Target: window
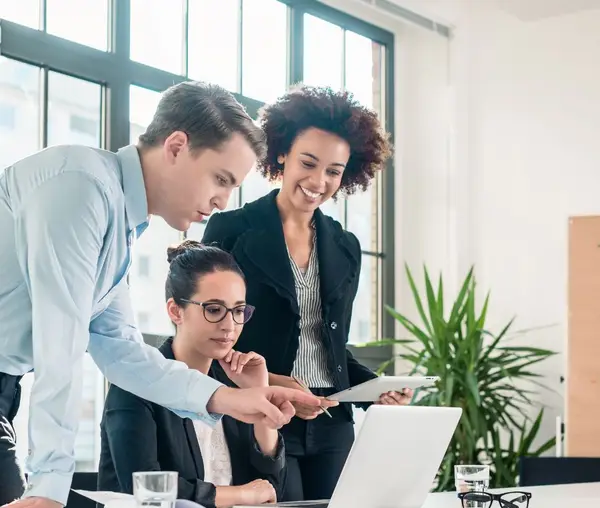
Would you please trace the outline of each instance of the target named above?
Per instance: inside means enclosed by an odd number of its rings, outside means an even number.
[[[131,36],[130,45],[130,53],[131,59],[144,64],[179,75],[183,73],[184,65],[184,0],[130,0],[130,32]]]
[[[345,80],[344,87],[353,93],[356,99],[364,105],[381,113],[382,85],[382,57],[383,50],[381,45],[367,38],[350,31],[345,31]]]
[[[192,240],[201,241],[206,227],[207,218],[200,223],[193,223],[186,233],[185,237]],[[230,210],[238,208],[240,205],[240,189],[234,189],[231,194],[226,210]],[[245,180],[243,184],[244,188],[246,186],[247,180]]]
[[[141,255],[137,257],[138,267],[138,275],[141,277],[149,277],[150,275],[150,257],[145,255]]]
[[[189,22],[188,37],[188,75],[191,79],[209,81],[220,85],[233,92],[240,92],[239,80],[240,44],[239,34],[240,16],[240,0],[219,0],[219,3],[203,0],[189,0],[188,15]],[[269,0],[260,0],[261,3]]]
[[[321,210],[326,214],[330,216],[342,224],[344,228],[346,225],[346,198],[342,195],[338,195],[336,200],[332,199],[328,200],[325,204],[321,206]]]
[[[46,28],[48,33],[82,44],[101,50],[106,51],[108,40],[108,24],[109,0],[46,0]]]
[[[287,84],[287,6],[276,0],[220,0],[218,4],[203,0],[189,0],[188,14],[187,74],[190,78],[214,82],[233,92],[242,93],[244,96],[263,101],[272,100],[285,91]],[[227,33],[227,37],[223,37],[223,33]]]
[[[381,260],[376,256],[363,254],[362,259],[362,263],[357,294],[354,304],[350,329],[349,340],[349,344],[358,344],[379,339],[380,331],[380,311],[379,296],[380,292],[379,275]]]
[[[14,105],[8,104],[0,104],[0,127],[5,129],[9,129],[11,130],[15,128],[15,117],[16,109]]]
[[[83,134],[91,137],[96,138],[98,134],[98,127],[97,123],[94,119],[86,118],[77,114],[71,114],[69,121],[70,125],[69,125],[71,132]]]
[[[205,220],[200,223],[196,223],[191,225],[191,226],[186,233],[186,238],[192,240],[201,242],[206,228],[207,220]]]
[[[46,19],[45,21],[47,33],[101,50],[107,50],[108,34],[109,0],[44,0],[21,0],[17,1],[5,0],[0,3],[0,18],[36,29],[42,28],[44,11]]]
[[[0,2],[0,17],[10,21],[36,29],[40,27],[40,7],[39,0],[30,0],[10,1],[7,0]]]
[[[353,314],[359,320],[353,320],[349,341],[354,344],[368,342],[380,337],[383,329],[382,316],[382,282],[383,259],[381,231],[381,184],[383,174],[378,174],[366,192],[360,192],[348,198],[346,206],[347,229],[353,232],[360,241],[363,252],[361,277],[359,283],[359,292],[354,307]],[[344,88],[352,92],[359,102],[381,114],[383,110],[383,49],[380,44],[353,32],[345,30],[344,35],[345,40],[344,71]]]
[[[285,92],[287,83],[287,7],[281,2],[274,0],[243,0],[242,42],[242,94],[251,98],[267,102],[272,101]]]
[[[342,90],[344,69],[343,61],[344,31],[338,26],[306,13],[304,19],[304,77],[303,82],[309,85],[320,86],[328,86],[335,90]]]
[[[99,427],[102,416],[104,397],[104,379],[90,356],[86,354],[84,358],[82,383],[83,387],[83,398],[80,415],[79,429],[75,444],[76,471],[97,472],[100,453],[100,444]]]
[[[136,242],[129,278],[133,305],[138,317],[143,313],[147,314],[148,318],[145,322],[139,321],[140,330],[144,333],[149,333],[159,335],[168,335],[172,333],[172,325],[166,311],[164,296],[164,284],[168,270],[167,255],[167,247],[182,240],[182,234],[172,228],[161,218],[157,216],[152,216],[149,227]],[[160,98],[160,93],[135,86],[130,86],[130,131],[133,136],[135,126],[143,132],[151,120]],[[144,264],[148,266],[148,275],[144,275]],[[137,139],[129,139],[133,143]]]
[[[347,208],[346,212],[347,222],[346,227],[356,235],[361,244],[363,251],[374,252],[380,252],[379,241],[379,206],[380,200],[378,196],[379,183],[379,179],[377,176],[367,191],[350,196],[347,200]]]
[[[241,205],[245,204],[255,200],[265,195],[275,188],[281,185],[277,182],[270,182],[259,173],[256,169],[252,169],[251,171],[244,181],[241,187]]]
[[[2,97],[2,109],[0,113],[0,169],[1,169],[41,148],[40,129],[41,115],[40,100],[40,68],[0,56],[0,97]]]
[[[71,143],[95,147],[100,147],[102,96],[102,87],[94,83],[55,72],[49,71],[48,76],[48,146]]]
[[[358,342],[366,342],[370,340],[371,336],[371,324],[369,320],[357,319],[358,325]]]
[[[97,471],[100,451],[99,426],[104,405],[104,380],[90,356],[86,354],[84,358],[82,384],[82,401],[78,434],[76,438],[74,454],[76,462],[76,471]],[[14,421],[14,425],[17,436],[16,456],[24,465],[28,455],[28,434],[29,400],[34,380],[34,373],[28,373],[21,379],[21,401],[18,413]]]
[[[130,125],[130,138],[129,142],[133,143],[137,142],[137,138],[142,134],[150,123],[152,119],[161,97],[160,93],[137,86],[131,86],[129,95],[130,105],[130,111],[129,115]]]

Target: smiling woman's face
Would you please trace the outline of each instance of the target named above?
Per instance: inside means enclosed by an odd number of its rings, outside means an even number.
[[[188,304],[184,307],[179,307],[171,298],[167,303],[167,309],[171,319],[177,327],[177,340],[186,342],[186,349],[193,350],[205,357],[218,360],[224,358],[235,345],[243,328],[241,324],[235,322],[231,312],[227,312],[224,318],[218,322],[210,322],[218,319],[223,312],[223,306],[230,308],[237,308],[236,321],[243,322],[243,305],[245,305],[246,289],[245,282],[239,274],[231,271],[217,271],[201,276],[196,284],[196,292],[188,299],[205,305]]]
[[[298,135],[291,147],[289,153],[284,155],[284,165],[281,195],[286,199],[297,209],[304,212],[312,212],[335,194],[340,187],[343,173],[350,157],[350,146],[346,141],[334,134],[315,128],[311,128]]]

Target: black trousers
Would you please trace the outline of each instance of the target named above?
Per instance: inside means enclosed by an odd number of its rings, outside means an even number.
[[[281,429],[286,449],[287,477],[282,501],[292,501],[330,499],[354,441],[354,424],[349,418],[347,411],[339,406],[328,410],[333,418],[323,414],[312,420],[305,420],[294,417],[290,423]],[[336,390],[330,389],[311,389],[316,395],[325,396],[329,395]]]
[[[21,497],[25,489],[25,479],[16,458],[16,436],[13,424],[20,402],[20,377],[0,373],[0,489],[0,506]]]

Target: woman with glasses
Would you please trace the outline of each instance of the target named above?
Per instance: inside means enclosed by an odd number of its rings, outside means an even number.
[[[361,246],[356,236],[321,211],[321,207],[341,194],[351,195],[358,190],[366,190],[391,155],[391,146],[376,113],[356,102],[350,93],[317,87],[302,86],[285,94],[262,110],[259,120],[267,138],[267,153],[258,163],[259,170],[268,180],[281,183],[281,188],[239,209],[214,215],[208,222],[202,242],[214,243],[233,254],[247,278],[248,302],[258,307],[255,315],[240,337],[239,351],[256,351],[266,358],[271,385],[299,388],[306,386],[322,399],[322,410],[295,403],[296,417],[282,429],[286,448],[288,473],[283,501],[330,499],[354,439],[352,406],[348,404],[333,405],[326,396],[374,378],[376,374],[358,362],[346,347],[361,268]],[[382,404],[407,404],[413,395],[409,390],[404,393],[383,393],[378,401]]]
[[[178,498],[194,501],[207,508],[258,504],[274,502],[283,485],[285,466],[283,442],[278,432],[259,422],[252,425],[240,422],[227,416],[215,421],[214,427],[192,419],[184,419],[167,409],[144,400],[112,384],[107,395],[101,427],[101,450],[98,484],[99,490],[132,493],[132,473],[138,471],[175,471],[179,473]],[[166,282],[167,312],[177,330],[159,349],[165,357],[179,361],[232,387],[259,387],[268,385],[268,374],[264,358],[254,352],[240,353],[234,347],[243,328],[253,315],[254,308],[246,302],[246,286],[243,274],[231,255],[217,248],[187,240],[167,252],[170,267]],[[290,404],[284,411],[294,414]]]

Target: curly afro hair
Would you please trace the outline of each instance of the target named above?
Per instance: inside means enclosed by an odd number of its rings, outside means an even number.
[[[377,172],[383,168],[392,151],[388,133],[386,133],[375,112],[359,104],[349,91],[337,92],[327,87],[315,87],[303,85],[289,91],[271,104],[264,106],[259,113],[259,123],[267,137],[267,154],[258,161],[258,170],[267,178],[272,181],[279,179],[283,172],[283,165],[277,162],[278,156],[287,154],[298,135],[310,128],[316,128],[337,135],[349,144],[351,153],[348,163],[342,177],[340,190],[348,195],[354,194],[357,189],[366,190]]]

